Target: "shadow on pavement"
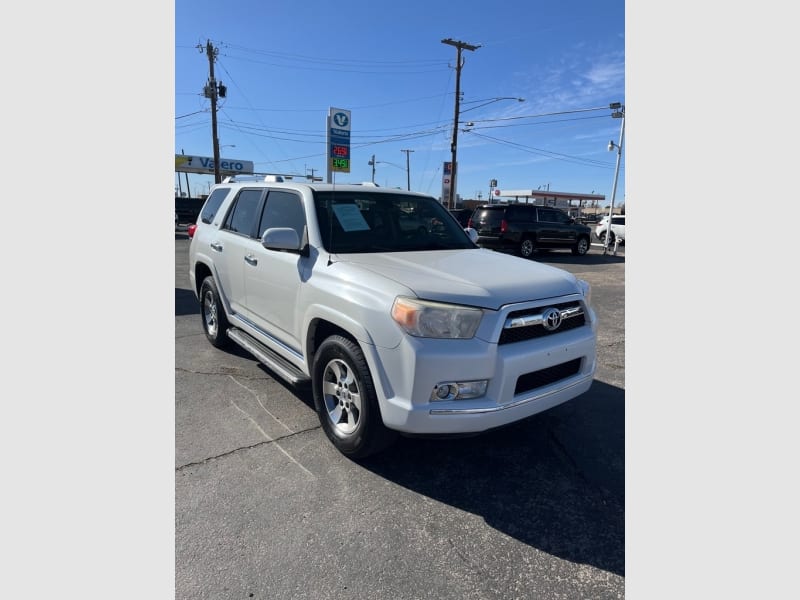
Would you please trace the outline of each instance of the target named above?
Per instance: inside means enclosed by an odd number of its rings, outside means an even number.
[[[191,314],[199,315],[200,311],[198,301],[194,293],[190,290],[179,288],[175,288],[175,316],[193,315]]]
[[[610,253],[605,255],[602,254],[602,249],[594,249],[582,256],[575,256],[570,253],[558,252],[542,252],[534,254],[532,259],[538,262],[557,264],[586,265],[611,264],[625,263],[625,255],[619,252],[616,256]]]
[[[359,463],[362,467],[420,494],[480,516],[492,527],[526,544],[563,559],[592,566],[624,576],[624,390],[595,380],[591,389],[580,397],[513,426],[474,437],[453,439],[402,438],[389,450]]]

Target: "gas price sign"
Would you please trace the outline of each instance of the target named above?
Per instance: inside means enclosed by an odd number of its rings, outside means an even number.
[[[331,157],[338,158],[349,158],[349,147],[344,145],[337,145],[333,144],[331,150]]]
[[[342,109],[330,108],[328,116],[329,165],[330,171],[343,172],[350,173],[350,134],[351,130],[350,111]]]

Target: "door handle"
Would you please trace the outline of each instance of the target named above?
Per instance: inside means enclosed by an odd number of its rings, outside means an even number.
[[[256,266],[258,261],[257,261],[256,257],[251,254],[249,254],[244,257],[244,259],[249,265]]]
[[[217,242],[212,242],[211,241],[210,246],[213,250],[220,252],[222,252],[223,248],[222,244],[221,244]]]

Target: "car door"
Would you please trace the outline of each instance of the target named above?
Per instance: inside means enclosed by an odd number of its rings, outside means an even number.
[[[539,215],[539,220],[540,232],[544,238],[547,245],[551,247],[568,247],[574,244],[576,240],[576,232],[570,221],[569,216],[563,211],[556,209],[543,207],[539,207],[538,211]]]
[[[545,248],[551,248],[559,244],[560,236],[554,216],[554,210],[544,207],[537,207],[537,246]]]
[[[253,253],[254,260],[248,261],[245,270],[245,283],[247,291],[247,307],[251,318],[258,327],[299,351],[298,329],[300,316],[296,314],[297,298],[309,267],[307,259],[296,252],[266,249],[259,243]],[[306,217],[301,196],[296,192],[285,190],[268,190],[257,230],[259,238],[268,228],[289,227],[296,231],[301,242],[306,239]]]
[[[612,229],[611,229],[615,236],[621,239],[625,239],[625,216],[614,216],[612,219]]]
[[[217,271],[222,292],[227,299],[233,311],[247,316],[247,312],[245,299],[246,291],[244,275],[247,255],[252,252],[254,234],[258,216],[258,211],[263,193],[262,189],[242,189],[233,202],[219,231],[217,240],[212,245],[212,249],[218,253],[218,261],[223,264]]]

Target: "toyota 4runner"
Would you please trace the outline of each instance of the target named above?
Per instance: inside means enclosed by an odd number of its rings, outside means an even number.
[[[437,200],[424,194],[357,185],[232,180],[213,186],[203,207],[190,243],[189,277],[200,306],[202,326],[209,343],[220,348],[232,342],[244,348],[279,377],[294,385],[310,382],[320,423],[329,440],[345,455],[358,459],[386,448],[399,434],[454,434],[477,433],[517,421],[579,396],[591,387],[596,365],[596,318],[589,301],[589,285],[564,270],[477,247],[473,230],[461,228]]]

